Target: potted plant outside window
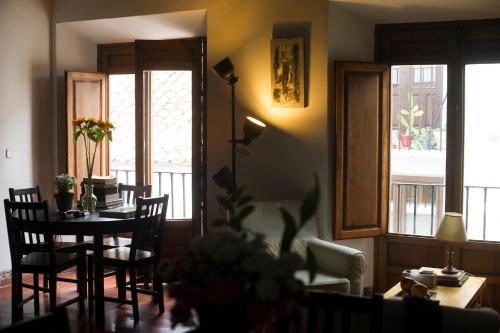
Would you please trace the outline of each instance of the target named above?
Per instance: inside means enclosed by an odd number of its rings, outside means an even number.
[[[74,187],[76,183],[75,177],[66,174],[62,174],[55,177],[55,184],[57,188],[58,192],[54,194],[56,200],[58,211],[62,212],[70,210],[73,207],[74,193],[69,191]]]
[[[412,138],[413,133],[414,134],[415,130],[414,128],[415,118],[423,116],[424,111],[420,109],[418,105],[413,105],[413,97],[411,93],[408,93],[409,106],[408,110],[404,109],[401,109],[400,114],[400,123],[405,129],[404,134],[400,134],[401,146],[407,148],[411,146]]]

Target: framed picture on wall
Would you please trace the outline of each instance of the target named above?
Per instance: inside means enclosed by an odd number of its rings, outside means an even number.
[[[286,38],[282,39],[271,39],[271,85],[272,107],[281,108],[304,108],[304,55],[303,38]]]

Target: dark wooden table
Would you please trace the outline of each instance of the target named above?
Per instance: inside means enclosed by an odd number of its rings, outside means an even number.
[[[75,235],[78,241],[83,241],[84,236],[93,236],[94,268],[95,316],[95,324],[100,327],[104,327],[105,316],[104,313],[104,282],[103,251],[103,235],[125,232],[131,232],[144,226],[135,222],[133,218],[127,219],[121,219],[101,217],[96,213],[92,213],[84,217],[72,218],[65,220],[61,219],[57,214],[51,214],[51,220],[48,226],[53,234],[62,235]]]

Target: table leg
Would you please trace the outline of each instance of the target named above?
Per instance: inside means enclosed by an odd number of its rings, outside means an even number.
[[[96,326],[100,327],[104,327],[105,318],[104,313],[104,286],[103,257],[102,259],[103,251],[103,238],[102,234],[95,234],[94,237],[94,290],[95,296],[94,300],[95,304],[95,320]]]

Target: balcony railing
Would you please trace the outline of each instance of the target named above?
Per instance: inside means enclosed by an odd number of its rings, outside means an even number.
[[[157,196],[167,194],[169,195],[169,201],[167,213],[167,217],[174,219],[188,219],[192,217],[191,200],[192,196],[191,179],[192,173],[188,172],[156,171],[153,171],[153,177],[152,192],[153,196]],[[127,184],[135,184],[135,170],[120,168],[111,168],[110,171],[118,180],[120,182]]]
[[[399,182],[391,182],[391,189],[390,212],[390,232],[409,234],[427,235],[432,236],[436,231],[444,212],[444,196],[445,184],[423,184]],[[464,185],[464,204],[463,216],[466,230],[469,232],[473,227],[473,239],[484,240],[490,240],[493,231],[488,232],[488,208],[489,198],[494,192],[495,198],[495,202],[500,193],[500,187]],[[494,215],[490,212],[494,219],[499,219],[499,216]],[[475,191],[472,199],[471,191]],[[480,215],[481,220],[477,220]]]

